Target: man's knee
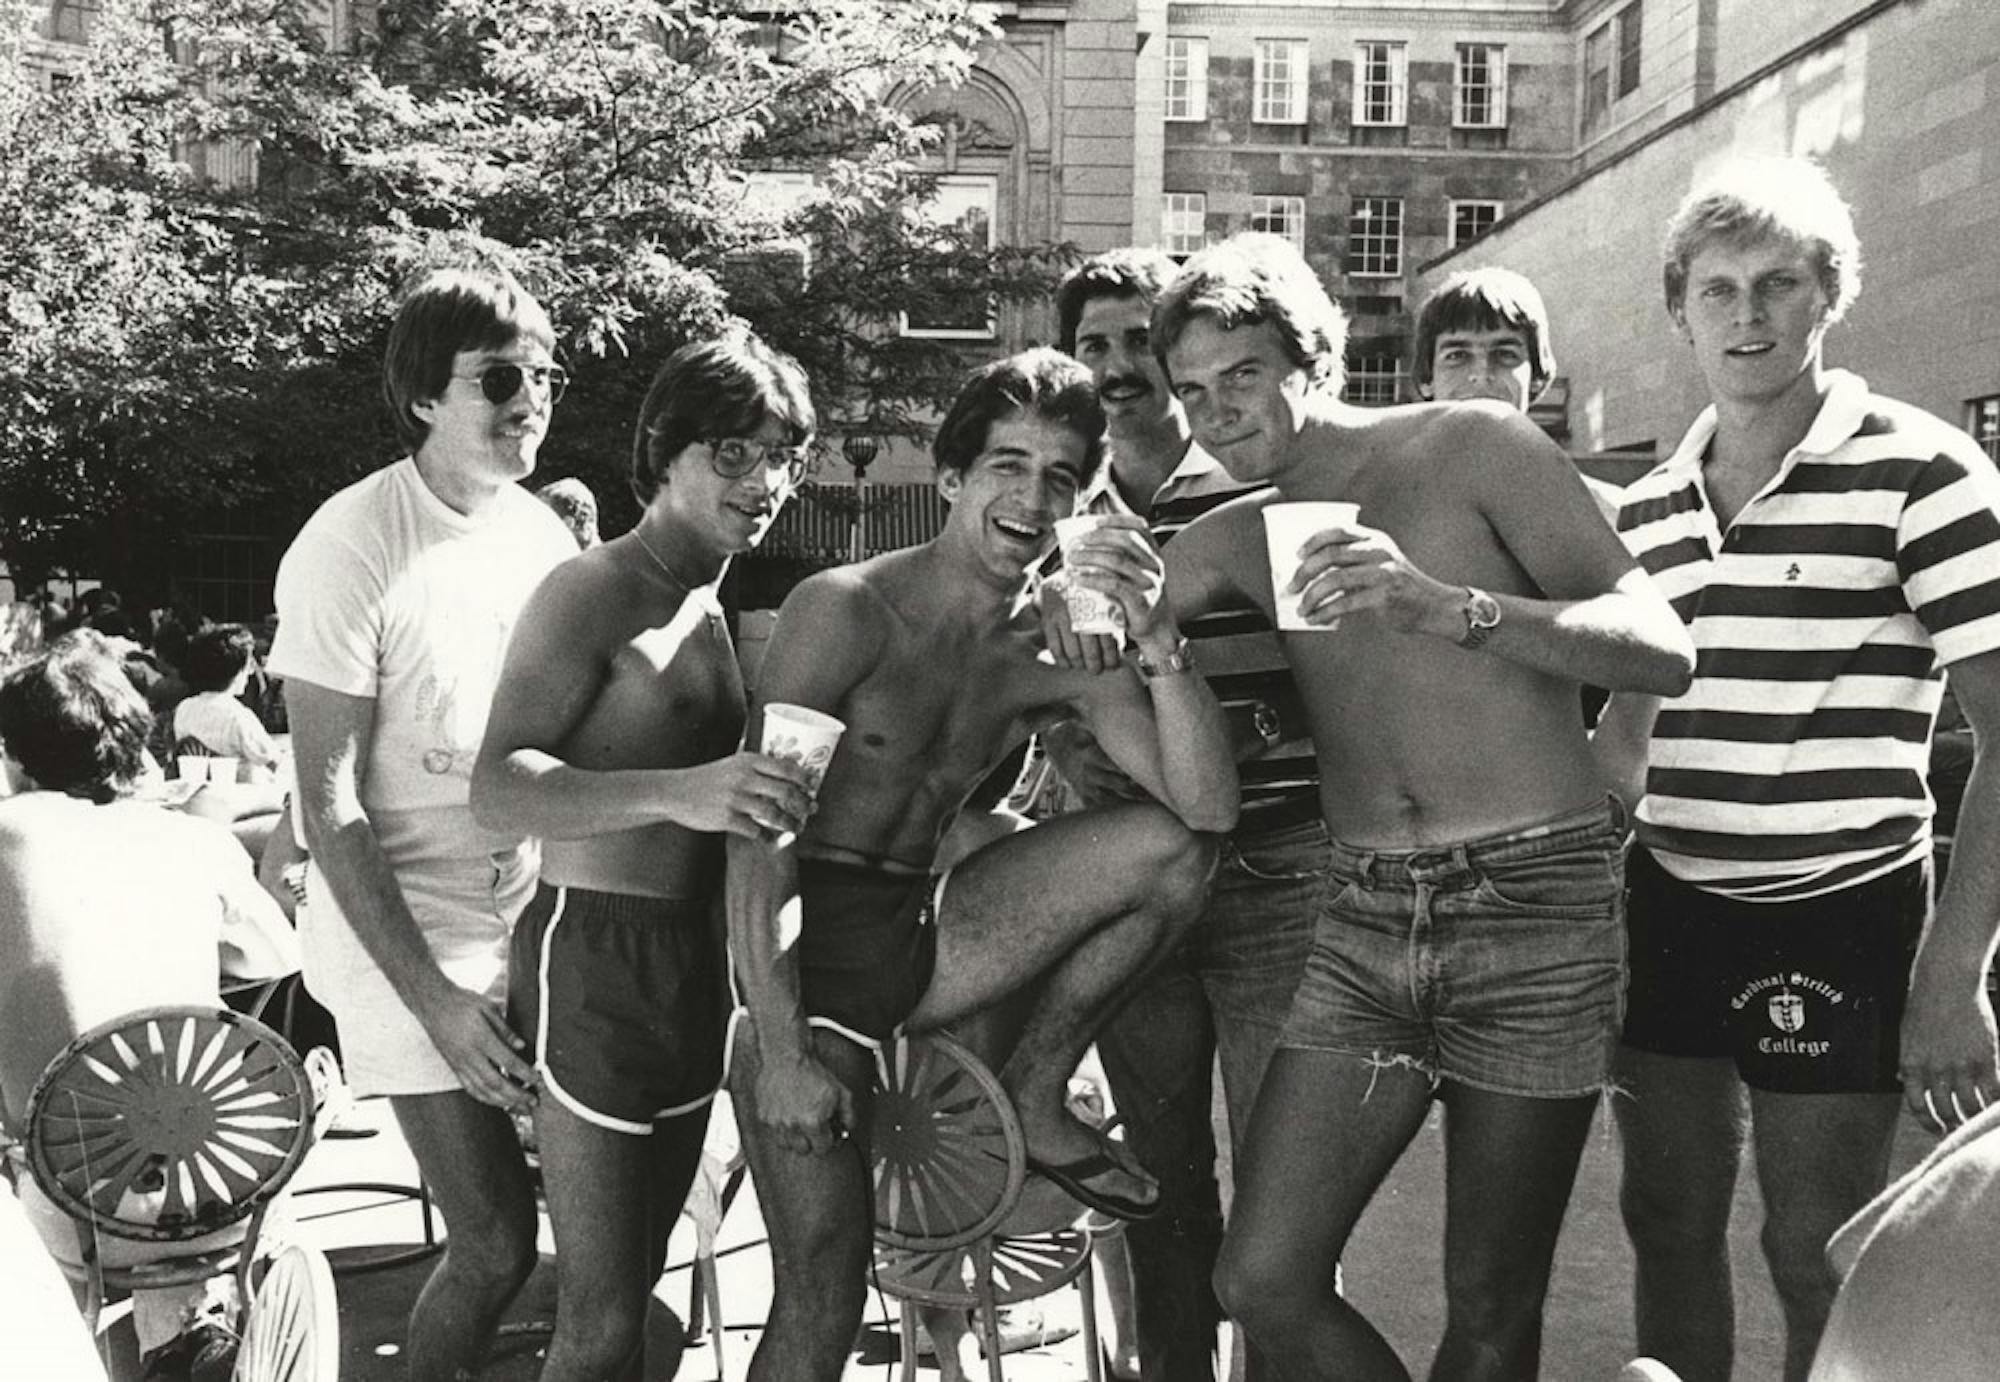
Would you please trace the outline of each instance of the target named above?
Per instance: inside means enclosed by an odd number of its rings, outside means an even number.
[[[1225,1241],[1213,1278],[1214,1292],[1226,1315],[1254,1335],[1268,1335],[1274,1327],[1307,1313],[1313,1273],[1303,1271],[1277,1253],[1244,1245],[1234,1237]],[[1332,1272],[1325,1273],[1330,1287]]]
[[[1620,1184],[1619,1203],[1624,1225],[1635,1246],[1642,1252],[1698,1255],[1727,1250],[1727,1237],[1732,1199],[1707,1196],[1676,1178],[1636,1170],[1628,1161]]]
[[[1151,808],[1141,820],[1126,856],[1134,867],[1133,876],[1146,880],[1158,905],[1177,912],[1198,910],[1204,902],[1219,856],[1220,836],[1192,831],[1164,808]]]

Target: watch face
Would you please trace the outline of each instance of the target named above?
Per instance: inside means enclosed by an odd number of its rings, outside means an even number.
[[[1473,595],[1468,604],[1468,619],[1474,628],[1491,629],[1500,622],[1501,611],[1497,601],[1491,596],[1483,592],[1478,592]]]

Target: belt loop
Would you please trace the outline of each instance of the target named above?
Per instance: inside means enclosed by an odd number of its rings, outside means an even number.
[[[1371,849],[1359,851],[1356,868],[1359,876],[1364,882],[1372,885],[1376,880],[1374,873],[1374,866],[1378,856],[1377,851]]]

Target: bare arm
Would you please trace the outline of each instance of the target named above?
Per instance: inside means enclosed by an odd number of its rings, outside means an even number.
[[[1483,651],[1575,682],[1667,696],[1679,696],[1692,681],[1695,654],[1689,632],[1606,525],[1570,462],[1541,435],[1523,436],[1526,421],[1471,410],[1453,417],[1424,443],[1480,459],[1466,461],[1461,475],[1468,502],[1474,503],[1543,596],[1496,595],[1503,615]],[[1321,623],[1371,608],[1401,630],[1458,642],[1466,633],[1466,587],[1439,580],[1416,567],[1387,534],[1359,525],[1332,529],[1309,540],[1294,589],[1304,592],[1308,619]]]
[[[1974,732],[1974,761],[1961,805],[1950,871],[1934,916],[1921,941],[1911,976],[1908,1005],[1901,1029],[1901,1070],[1908,1107],[1927,1121],[1948,1129],[2000,1100],[2000,1052],[1996,1052],[1995,1020],[1985,985],[2000,928],[2000,781],[1991,747],[2000,731],[2000,650],[1953,663],[1948,671],[1953,691]]]
[[[348,695],[291,676],[285,683],[306,845],[335,902],[368,953],[474,1098],[504,1108],[524,1105],[535,1075],[517,1053],[523,1046],[493,1004],[451,982],[439,968],[408,907],[359,797],[360,782],[374,731],[375,699]]]
[[[1148,679],[1131,670],[1087,680],[1079,708],[1092,732],[1116,764],[1195,830],[1221,832],[1233,827],[1238,813],[1238,784],[1234,758],[1222,713],[1205,680],[1191,669],[1171,671],[1171,663],[1184,640],[1165,598],[1165,569],[1141,519],[1115,515],[1072,549],[1073,577],[1112,594],[1122,606],[1135,653],[1157,671]]]
[[[802,923],[793,832],[776,835],[731,836],[727,843],[728,862],[726,907],[731,955],[758,1055],[756,1106],[760,1117],[783,1144],[800,1151],[827,1152],[856,1115],[850,1092],[815,1056],[799,989],[797,955]],[[782,701],[838,715],[845,695],[864,678],[879,645],[868,614],[868,595],[839,574],[802,583],[786,600],[759,671],[759,686],[747,733],[761,743],[763,706]]]
[[[1591,737],[1591,751],[1606,790],[1618,796],[1629,820],[1633,818],[1644,795],[1651,733],[1662,703],[1660,698],[1639,692],[1621,692],[1611,697]]]
[[[590,710],[609,675],[615,635],[607,634],[600,606],[606,595],[597,561],[585,559],[558,566],[538,588],[515,627],[472,778],[471,805],[477,819],[490,829],[560,840],[577,839],[667,822],[693,830],[754,836],[764,829],[797,830],[809,806],[806,777],[795,765],[754,753],[740,753],[689,768],[585,769],[562,759],[559,749]]]

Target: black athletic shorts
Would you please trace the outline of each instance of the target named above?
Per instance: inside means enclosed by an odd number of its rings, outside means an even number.
[[[711,901],[614,894],[542,884],[515,926],[509,958],[508,1015],[513,1028],[529,1042],[544,1091],[585,1121],[617,1131],[648,1135],[656,1122],[705,1106],[720,1086],[730,1005],[722,919]]]
[[[1899,1031],[1914,954],[1931,905],[1931,864],[1927,858],[1840,891],[1794,902],[1752,903],[1708,893],[1669,875],[1643,846],[1634,845],[1628,863],[1629,984],[1623,1041],[1636,1049],[1673,1056],[1732,1057],[1744,1082],[1758,1089],[1796,1094],[1899,1091]]]

